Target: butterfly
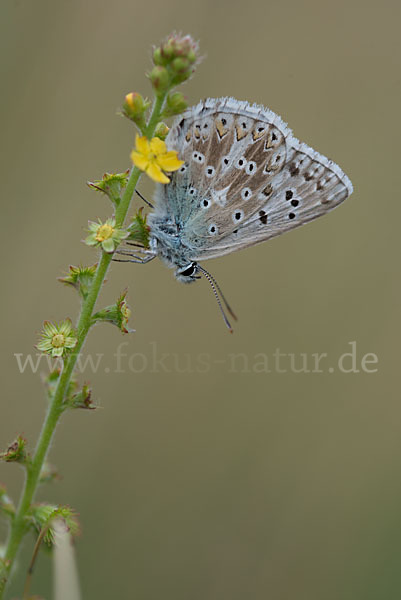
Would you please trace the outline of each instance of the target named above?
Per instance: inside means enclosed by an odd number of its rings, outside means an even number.
[[[209,280],[229,330],[231,326],[223,310],[220,297],[226,305],[228,312],[235,316],[226,301],[215,279],[201,266],[200,261],[218,257],[263,242],[324,215],[345,200],[354,191],[351,182],[338,165],[295,138],[291,131],[278,115],[266,108],[230,98],[205,99],[181,115],[171,128],[166,139],[167,149],[177,151],[184,164],[170,176],[170,184],[157,184],[154,211],[147,216],[150,229],[150,247],[141,257],[134,253],[130,261],[143,263],[158,257],[170,267],[175,269],[175,276],[180,282],[191,283],[203,275]]]

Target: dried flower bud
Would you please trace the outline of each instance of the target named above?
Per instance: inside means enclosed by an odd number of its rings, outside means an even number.
[[[26,451],[26,439],[19,435],[13,443],[9,445],[6,451],[0,454],[0,458],[6,462],[17,462],[21,464],[27,464],[30,460],[29,456]]]
[[[93,321],[99,321],[108,322],[118,327],[122,333],[131,333],[136,331],[128,328],[128,321],[131,315],[131,311],[127,304],[125,299],[128,291],[124,291],[118,299],[116,303],[105,308],[93,315]]]

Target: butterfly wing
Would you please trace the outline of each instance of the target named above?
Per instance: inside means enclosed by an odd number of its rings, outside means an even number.
[[[175,123],[167,139],[168,146],[176,150],[185,163],[181,169],[173,174],[171,182],[159,195],[159,201],[165,204],[164,208],[175,215],[182,224],[184,238],[193,250],[192,260],[213,258],[264,241],[310,221],[328,212],[347,198],[352,192],[352,183],[336,164],[293,137],[292,132],[278,116],[268,109],[228,98],[206,100],[189,110]]]

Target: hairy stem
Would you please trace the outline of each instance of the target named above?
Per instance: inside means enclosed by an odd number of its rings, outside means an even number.
[[[89,293],[82,305],[77,327],[77,344],[73,351],[66,360],[53,397],[50,403],[31,464],[27,469],[26,477],[18,508],[12,522],[4,558],[6,566],[6,574],[0,579],[0,600],[2,600],[9,575],[26,529],[26,516],[36,493],[43,464],[48,452],[59,419],[64,409],[63,402],[79,355],[92,324],[92,314],[108,269],[112,260],[112,255],[103,252],[96,271]],[[115,214],[116,226],[120,227],[124,224],[137,183],[141,174],[138,168],[132,167],[127,184]],[[159,121],[166,94],[156,97],[151,115],[146,130],[147,137],[151,138]]]

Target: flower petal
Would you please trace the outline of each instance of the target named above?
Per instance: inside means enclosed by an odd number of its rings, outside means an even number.
[[[157,164],[164,170],[169,172],[178,170],[184,163],[184,161],[178,159],[177,152],[171,151],[157,157]]]
[[[90,246],[97,245],[98,243],[97,238],[96,240],[96,235],[95,233],[91,233],[90,235],[85,238],[85,243]]]
[[[157,137],[153,137],[150,142],[150,150],[153,154],[158,155],[167,153],[166,152],[166,145],[164,141]]]
[[[63,353],[64,349],[64,347],[57,347],[52,349],[52,356],[55,357],[61,357]]]
[[[57,333],[57,329],[55,325],[52,323],[48,321],[45,321],[43,326],[44,334],[44,335],[48,336],[52,336],[56,334]]]
[[[102,242],[102,247],[104,251],[108,253],[113,252],[115,248],[115,244],[113,239],[112,238],[108,238],[108,239]]]
[[[168,177],[163,173],[161,169],[157,164],[153,163],[152,162],[146,170],[146,174],[152,179],[157,182],[162,183],[169,183],[170,181]]]
[[[69,348],[73,348],[76,346],[77,342],[77,338],[70,336],[68,337],[66,337],[65,340],[64,347]]]
[[[43,352],[47,352],[50,350],[52,350],[52,345],[50,340],[46,338],[47,339],[42,340],[36,345],[37,349]]]
[[[149,164],[149,162],[148,158],[134,150],[131,153],[131,159],[135,166],[139,168],[140,170],[145,171]]]
[[[99,223],[95,222],[89,221],[88,225],[89,231],[96,233],[99,227]]]
[[[59,333],[63,334],[64,336],[68,336],[71,332],[72,328],[72,324],[70,320],[68,319],[67,319],[59,324]]]
[[[136,150],[137,152],[142,154],[146,157],[149,155],[150,151],[150,145],[148,140],[146,136],[139,136],[137,133],[136,138]]]

